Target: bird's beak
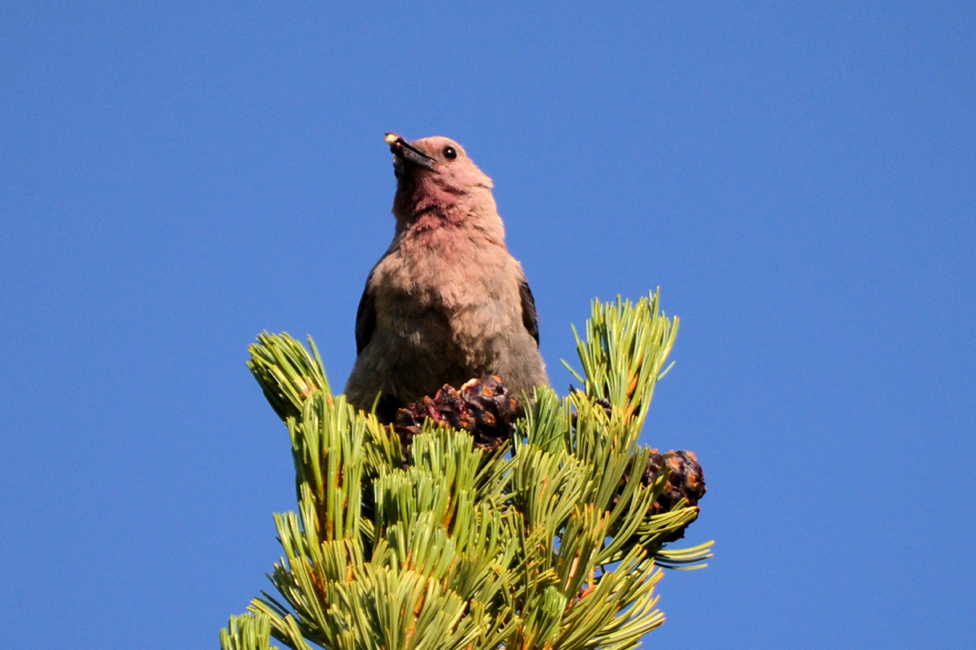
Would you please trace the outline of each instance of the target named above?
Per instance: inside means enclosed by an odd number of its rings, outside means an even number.
[[[426,154],[403,138],[395,133],[389,132],[385,134],[384,140],[389,145],[391,152],[399,159],[429,169],[434,169],[434,159]]]

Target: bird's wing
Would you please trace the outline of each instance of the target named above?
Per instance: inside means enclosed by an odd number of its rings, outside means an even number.
[[[367,281],[357,309],[355,333],[357,354],[361,353],[363,349],[367,346],[372,336],[376,326],[376,314],[375,309],[374,296],[371,290],[372,273]]]
[[[535,304],[534,297],[528,284],[524,277],[519,281],[519,290],[521,303],[523,324],[538,345],[539,339],[538,317]]]

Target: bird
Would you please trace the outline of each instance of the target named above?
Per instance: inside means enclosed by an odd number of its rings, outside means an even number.
[[[394,239],[368,275],[356,314],[355,333],[357,356],[345,388],[346,399],[354,406],[366,410],[374,407],[381,420],[392,421],[398,408],[434,393],[444,385],[459,386],[470,379],[496,375],[514,395],[524,396],[537,386],[550,384],[539,348],[539,322],[535,301],[520,262],[511,255],[505,241],[505,228],[493,198],[493,180],[479,168],[459,143],[441,135],[410,141],[391,131],[383,138],[392,153],[397,184],[392,211],[395,218]]]

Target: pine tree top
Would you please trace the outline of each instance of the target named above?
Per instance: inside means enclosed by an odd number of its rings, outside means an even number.
[[[264,594],[250,603],[248,614],[233,618],[220,636],[224,650],[272,649],[271,636],[289,648],[422,649],[473,648],[631,648],[665,620],[655,591],[664,567],[699,568],[710,553],[711,542],[680,550],[668,548],[699,515],[698,502],[705,490],[700,466],[693,452],[660,452],[638,442],[657,382],[665,373],[680,321],[662,314],[657,292],[638,301],[594,302],[583,335],[573,329],[582,370],[569,369],[582,386],[563,398],[541,386],[515,410],[502,386],[487,380],[445,390],[402,412],[396,427],[383,424],[374,415],[358,411],[331,391],[321,358],[310,338],[310,350],[287,334],[262,334],[251,348],[248,364],[268,400],[289,430],[296,473],[298,512],[274,515],[284,554],[269,576],[279,595]]]

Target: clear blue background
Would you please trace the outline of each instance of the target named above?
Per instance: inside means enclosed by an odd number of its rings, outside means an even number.
[[[527,268],[542,317],[542,348],[560,390],[570,382],[558,360],[574,359],[569,324],[584,321],[591,297],[640,296],[661,284],[665,309],[682,317],[675,369],[660,386],[645,440],[659,447],[697,450],[711,490],[686,542],[717,539],[717,557],[705,572],[668,574],[659,589],[669,621],[649,642],[670,648],[951,648],[972,644],[974,440],[976,163],[976,11],[971,3],[601,3],[597,6],[517,3],[364,5],[312,3],[19,3],[0,7],[0,266],[0,420],[3,424],[0,638],[6,648],[215,648],[217,629],[267,583],[264,576],[279,555],[270,513],[294,508],[287,438],[244,366],[246,346],[261,329],[314,335],[340,388],[353,361],[353,317],[366,273],[391,239],[393,178],[382,132],[456,137],[494,180],[511,247]]]

